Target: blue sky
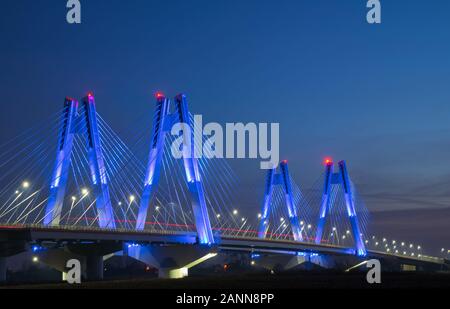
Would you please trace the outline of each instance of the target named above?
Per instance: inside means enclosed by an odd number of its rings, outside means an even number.
[[[366,1],[310,0],[275,1],[261,0],[190,0],[82,1],[82,25],[68,25],[65,19],[65,0],[3,0],[0,9],[0,91],[2,99],[2,112],[0,116],[1,139],[17,135],[38,118],[44,118],[60,109],[65,96],[80,97],[89,90],[95,91],[99,111],[119,133],[127,131],[137,117],[153,110],[153,92],[160,89],[171,96],[183,91],[189,96],[192,112],[203,114],[205,121],[226,122],[279,122],[281,129],[281,156],[289,160],[293,176],[300,185],[307,186],[315,181],[322,173],[322,161],[325,156],[347,160],[351,172],[371,210],[447,207],[450,196],[450,164],[448,160],[450,149],[450,92],[448,87],[450,78],[450,3],[444,0],[428,1],[382,1],[382,25],[369,25],[366,21]],[[246,202],[260,198],[264,174],[257,161],[230,162],[240,173]]]

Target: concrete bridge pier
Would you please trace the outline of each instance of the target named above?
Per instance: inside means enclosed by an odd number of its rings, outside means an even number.
[[[63,247],[47,249],[38,253],[40,261],[61,272],[63,281],[66,281],[67,277],[67,262],[72,259],[75,259],[79,261],[81,265],[81,274],[83,279],[90,281],[99,281],[103,279],[104,271],[104,259],[110,254],[122,250],[122,244],[117,242],[99,242],[101,243],[79,244],[70,244]]]
[[[28,243],[26,241],[18,240],[9,240],[15,237],[11,235],[0,235],[0,283],[7,283],[7,268],[6,263],[8,258],[27,251],[28,247]]]
[[[5,283],[6,281],[6,275],[7,271],[6,264],[7,258],[5,257],[0,257],[0,283]]]
[[[104,274],[104,257],[101,255],[90,255],[86,257],[86,275],[88,280],[93,281],[99,281],[103,280]]]
[[[86,260],[83,256],[75,254],[71,252],[65,248],[56,248],[52,249],[47,249],[37,253],[40,262],[49,266],[57,271],[61,272],[62,276],[62,281],[67,281],[67,268],[66,266],[68,261],[74,259],[80,261],[81,267],[81,274],[83,278],[86,278]]]
[[[158,269],[159,275],[160,278],[173,279],[180,279],[188,276],[188,270],[193,267],[205,261],[217,256],[217,249],[213,247],[194,245],[129,245],[124,251],[125,254],[148,265],[150,265]]]

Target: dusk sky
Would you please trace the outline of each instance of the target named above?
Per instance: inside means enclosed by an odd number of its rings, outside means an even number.
[[[308,0],[189,0],[82,1],[82,25],[69,25],[66,21],[66,0],[42,0],[3,0],[0,5],[0,89],[3,110],[0,115],[1,139],[20,134],[35,121],[47,117],[60,109],[66,96],[80,98],[90,89],[95,93],[99,112],[126,141],[133,138],[125,134],[138,116],[148,114],[150,122],[154,106],[153,92],[160,90],[172,97],[181,92],[187,93],[192,112],[203,115],[205,122],[279,122],[281,131],[281,157],[289,160],[292,174],[298,184],[306,188],[321,176],[323,158],[346,159],[353,178],[371,211],[419,208],[447,208],[450,204],[450,18],[450,2],[446,0],[423,1],[397,0],[382,1],[382,25],[369,25],[366,21],[366,0]],[[245,199],[260,199],[264,174],[259,168],[259,160],[240,162],[230,161],[247,193]]]

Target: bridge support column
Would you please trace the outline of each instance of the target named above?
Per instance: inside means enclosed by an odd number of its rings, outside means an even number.
[[[98,281],[103,280],[104,273],[104,269],[103,256],[93,255],[91,255],[86,257],[86,276],[89,281]]]
[[[82,265],[83,265],[83,261],[85,266],[83,273],[83,275],[87,280],[92,281],[99,281],[103,280],[104,272],[104,260],[103,256],[97,256],[93,255],[95,256],[88,256],[81,259],[83,260]],[[62,271],[62,280],[63,282],[67,281],[67,273],[66,271]],[[53,265],[49,265],[53,267],[55,266]]]
[[[81,265],[81,272],[83,277],[85,277],[86,271],[86,258],[80,255],[74,254],[63,248],[56,249],[50,249],[42,251],[38,253],[39,261],[45,264],[58,271],[62,273],[62,281],[67,281],[67,270],[66,265],[68,260],[74,259],[79,260]]]
[[[77,259],[81,265],[81,274],[84,280],[95,281],[103,280],[104,258],[111,254],[122,250],[122,244],[117,242],[99,242],[101,243],[79,244],[81,243],[73,244],[69,244],[64,247],[44,250],[38,253],[40,261],[45,264],[61,272],[63,281],[66,281],[67,275],[67,262],[72,259]]]
[[[148,245],[146,246],[131,246],[123,253],[133,258],[158,269],[160,278],[171,279],[180,279],[188,276],[188,270],[193,267],[218,255],[215,248],[204,246],[182,245]]]
[[[0,283],[6,282],[7,269],[6,264],[8,258],[27,251],[29,247],[28,242],[21,240],[13,240],[16,239],[20,239],[21,235],[17,232],[10,230],[12,231],[2,231],[0,234]]]
[[[0,283],[5,283],[6,281],[6,277],[7,269],[6,264],[7,258],[3,257],[0,257]]]

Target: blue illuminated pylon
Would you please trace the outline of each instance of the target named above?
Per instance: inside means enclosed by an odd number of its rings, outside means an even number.
[[[346,201],[347,211],[350,221],[351,225],[356,248],[358,256],[366,256],[367,252],[362,237],[361,231],[358,220],[356,210],[354,204],[353,192],[345,161],[341,161],[339,164],[339,168],[341,176],[342,183],[344,188],[344,192]]]
[[[320,245],[322,239],[323,233],[330,207],[330,199],[332,182],[334,166],[333,162],[331,160],[327,160],[326,163],[325,177],[324,182],[323,193],[321,201],[319,216],[319,221],[317,227],[316,237],[315,242]]]
[[[327,160],[326,165],[324,188],[320,210],[319,216],[319,220],[316,235],[316,243],[319,244],[321,243],[326,220],[329,214],[330,208],[330,197],[332,185],[342,185],[344,192],[346,204],[347,214],[349,218],[355,243],[357,256],[365,256],[367,253],[363,240],[355,207],[352,186],[345,161],[341,161],[338,163],[339,167],[339,173],[333,173],[333,163],[331,160]]]
[[[144,230],[149,206],[157,190],[160,174],[161,161],[164,149],[165,136],[167,129],[164,124],[167,122],[171,122],[169,115],[169,111],[170,101],[161,94],[156,94],[156,109],[153,121],[153,126],[150,152],[143,192],[141,198],[140,208],[139,210],[136,227],[137,230]]]
[[[51,181],[49,198],[44,219],[44,225],[53,225],[58,226],[60,222],[64,198],[71,160],[71,153],[73,145],[74,134],[76,133],[76,125],[78,106],[78,102],[70,98],[66,98],[64,105],[62,124],[59,137],[56,161]]]
[[[204,190],[199,169],[198,162],[194,155],[193,131],[187,104],[186,96],[182,94],[178,95],[175,99],[175,113],[169,113],[170,101],[165,98],[161,93],[156,95],[157,100],[156,109],[153,126],[152,141],[143,194],[138,215],[136,229],[142,231],[145,227],[145,222],[148,215],[149,206],[156,192],[159,179],[161,160],[164,149],[165,133],[171,129],[172,125],[177,123],[189,125],[191,137],[183,140],[183,159],[185,174],[190,195],[194,218],[200,244],[212,244],[215,242],[211,227],[205,199]],[[183,134],[184,138],[187,135]]]
[[[83,100],[80,114],[78,114],[78,102],[72,99],[67,98],[65,102],[61,130],[59,138],[57,157],[51,181],[49,198],[44,219],[44,225],[60,226],[61,216],[71,161],[71,156],[74,136],[79,133],[77,129],[84,122],[87,129],[88,153],[90,171],[94,196],[96,197],[96,204],[100,228],[115,228],[115,223],[113,211],[111,204],[100,138],[98,128],[95,101],[92,94],[88,94]]]
[[[295,241],[303,241],[303,239],[296,208],[294,202],[291,182],[287,160],[280,163],[280,173],[277,173],[276,169],[272,169],[268,170],[267,174],[264,198],[258,233],[258,238],[265,239],[269,226],[269,222],[270,208],[274,186],[277,185],[281,185],[285,194],[287,208],[293,236]]]

